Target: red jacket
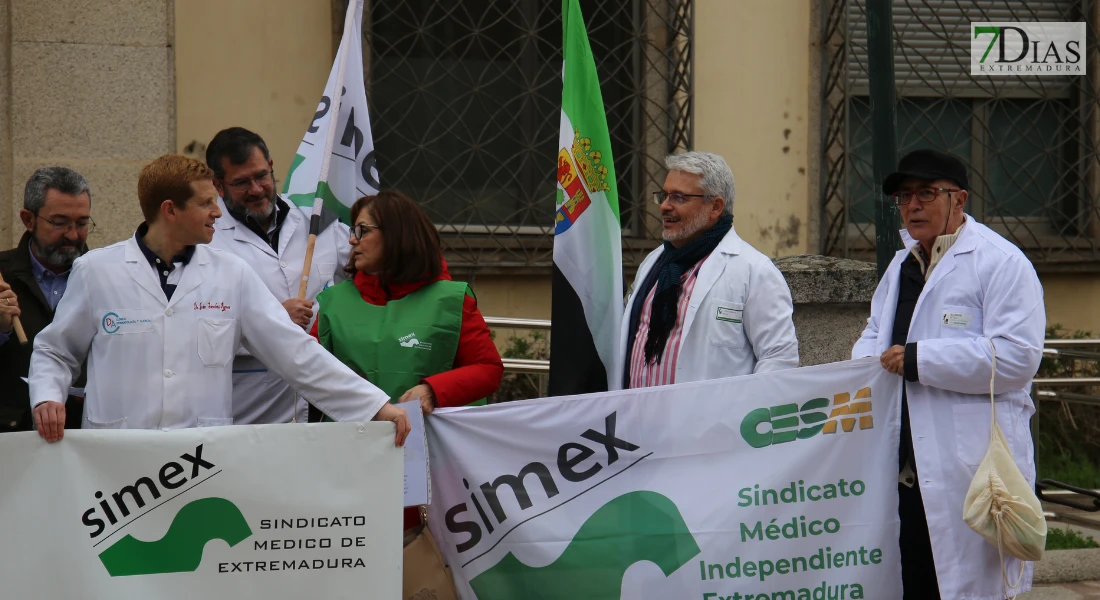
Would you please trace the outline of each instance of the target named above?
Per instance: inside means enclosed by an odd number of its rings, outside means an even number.
[[[483,317],[478,309],[474,298],[467,295],[464,299],[462,321],[459,342],[452,369],[429,377],[423,381],[431,387],[437,407],[449,407],[462,406],[490,395],[499,388],[503,374],[503,364]],[[428,284],[440,280],[452,280],[444,260],[441,274],[435,279],[426,279],[412,283],[390,284],[388,291],[382,287],[379,277],[360,272],[355,273],[353,281],[364,301],[377,306],[383,306],[391,300],[398,300]],[[408,529],[421,524],[418,508],[411,507],[404,510],[404,528]],[[318,338],[316,321],[310,334]]]

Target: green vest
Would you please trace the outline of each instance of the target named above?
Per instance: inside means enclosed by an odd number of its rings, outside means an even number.
[[[320,343],[352,370],[383,390],[394,403],[409,389],[421,383],[424,378],[452,369],[460,338],[464,300],[468,287],[466,283],[442,280],[424,286],[403,298],[378,306],[365,302],[352,281],[348,280],[324,290],[317,298],[320,308],[317,324]]]

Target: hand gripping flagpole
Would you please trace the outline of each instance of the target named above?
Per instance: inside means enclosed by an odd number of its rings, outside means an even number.
[[[348,46],[351,42],[352,18],[357,13],[355,2],[349,4],[344,25],[344,32],[339,49],[339,63],[336,82],[333,91],[333,96],[324,154],[318,180],[317,193],[314,200],[309,229],[309,234],[298,295],[298,299],[305,299],[316,239],[319,232],[324,190],[328,188],[327,182],[337,123],[341,108],[343,92],[343,82],[347,57],[349,50]],[[361,44],[361,39],[355,41]]]
[[[28,339],[18,316],[12,316],[12,324],[18,340],[20,344],[28,344]],[[3,275],[0,275],[0,283],[4,283]]]

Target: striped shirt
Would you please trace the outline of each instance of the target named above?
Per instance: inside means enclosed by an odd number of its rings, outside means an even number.
[[[629,388],[636,388],[675,384],[675,373],[678,354],[682,339],[684,321],[686,317],[689,302],[697,277],[698,272],[704,260],[700,260],[697,264],[681,276],[681,290],[677,305],[677,320],[669,334],[664,351],[659,361],[647,364],[645,356],[645,348],[653,307],[656,284],[649,292],[643,304],[630,358]]]

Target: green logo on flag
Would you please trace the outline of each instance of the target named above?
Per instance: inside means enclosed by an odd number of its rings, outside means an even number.
[[[530,567],[509,553],[497,564],[472,579],[470,583],[479,600],[589,598],[620,598],[623,575],[629,567],[640,561],[648,561],[657,565],[667,577],[700,553],[700,549],[675,504],[665,496],[651,491],[635,491],[620,496],[605,504],[586,520],[558,559],[546,567]]]
[[[110,575],[114,577],[196,571],[200,563],[206,543],[215,539],[221,539],[232,547],[251,536],[252,532],[246,520],[235,504],[223,498],[210,497],[193,501],[186,505],[178,512],[164,536],[158,540],[146,542],[127,535],[101,553],[99,557]]]

